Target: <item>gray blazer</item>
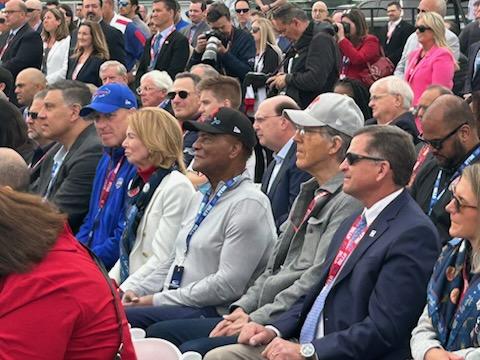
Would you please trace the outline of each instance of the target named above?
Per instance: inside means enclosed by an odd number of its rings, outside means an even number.
[[[180,30],[180,34],[181,33],[189,39],[189,42],[192,47],[196,46],[198,36],[209,30],[210,30],[210,28],[206,21],[202,21],[198,26],[192,38],[190,40],[190,35],[192,27],[195,24],[191,24],[187,26]]]
[[[83,219],[87,212],[91,193],[92,185],[96,170],[97,164],[102,154],[102,146],[96,132],[94,125],[90,124],[78,137],[69,150],[58,172],[49,194],[48,199],[54,203],[64,212],[68,214],[69,224],[75,234],[83,221]],[[46,159],[44,160],[40,170],[40,175],[32,190],[42,196],[46,193],[51,176],[54,156],[61,147],[61,144],[56,144]]]
[[[362,207],[357,200],[341,191],[343,180],[343,173],[338,173],[335,177],[322,186],[318,186],[316,179],[312,178],[301,185],[300,193],[294,203],[288,219],[281,227],[282,233],[268,262],[266,270],[262,274],[240,299],[231,305],[231,309],[235,307],[241,307],[250,317],[255,322],[262,324],[269,324],[273,317],[289,309],[300,297],[308,292],[318,281],[329,244],[338,227],[344,219]],[[301,223],[308,205],[313,197],[325,190],[329,192],[332,196],[320,198],[307,221],[296,232],[295,229]]]

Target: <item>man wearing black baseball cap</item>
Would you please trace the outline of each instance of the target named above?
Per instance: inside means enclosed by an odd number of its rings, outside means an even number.
[[[211,187],[205,194],[197,192],[184,216],[181,229],[175,241],[175,258],[167,270],[162,265],[147,277],[135,282],[130,282],[128,289],[122,288],[125,292],[124,303],[128,305],[154,305],[150,306],[126,306],[128,320],[133,327],[145,328],[157,322],[167,320],[218,316],[226,311],[227,307],[241,296],[247,287],[264,269],[276,238],[276,231],[269,200],[244,173],[246,162],[256,142],[253,126],[246,116],[234,109],[220,108],[218,112],[204,123],[189,121],[184,122],[184,129],[200,132],[193,146],[195,153],[193,168],[203,173],[209,180]]]

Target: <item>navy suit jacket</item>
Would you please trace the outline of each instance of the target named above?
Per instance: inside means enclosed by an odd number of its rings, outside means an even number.
[[[463,93],[470,93],[475,91],[480,90],[480,70],[475,74],[475,60],[477,54],[480,50],[480,41],[473,43],[470,47],[468,57],[468,65],[465,80]]]
[[[390,203],[373,222],[339,274],[327,298],[323,312],[325,337],[312,341],[319,359],[406,360],[410,355],[409,341],[411,332],[416,324],[425,304],[427,285],[435,262],[440,252],[440,242],[435,227],[405,189],[401,194]],[[333,238],[329,247],[319,283],[313,288],[311,292],[297,301],[288,312],[281,315],[273,325],[278,329],[284,338],[298,337],[302,326],[309,311],[324,284],[330,268],[342,242],[358,214],[345,220],[340,226]]]
[[[289,150],[269,191],[267,193],[268,184],[275,165],[275,161],[271,161],[264,174],[262,180],[261,190],[267,195],[270,200],[277,229],[279,228],[281,224],[287,220],[292,205],[300,190],[300,184],[311,178],[311,175],[301,170],[296,167],[296,145],[294,142]]]

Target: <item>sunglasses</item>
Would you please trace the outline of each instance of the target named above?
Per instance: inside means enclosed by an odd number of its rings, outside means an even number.
[[[421,135],[417,136],[418,140],[426,144],[432,148],[438,151],[443,147],[444,142],[452,136],[463,126],[467,124],[467,122],[464,122],[449,133],[444,137],[440,139],[428,140],[424,139]]]
[[[353,153],[347,153],[345,157],[345,159],[350,166],[354,165],[360,161],[364,160],[377,161],[385,161],[385,159],[376,157],[365,156]]]
[[[5,18],[0,18],[0,24],[4,24],[5,22]]]
[[[260,28],[256,27],[252,27],[251,29],[251,33],[252,33],[254,34],[259,32],[260,30]]]
[[[421,25],[417,26],[414,28],[419,31],[421,33],[423,33],[428,30],[431,30],[431,28],[427,26]]]
[[[130,5],[128,1],[119,1],[118,4],[119,7],[128,7]]]
[[[32,120],[36,120],[38,117],[38,113],[36,112],[29,112],[27,113],[28,117],[30,117]]]
[[[27,9],[28,14],[29,13],[33,12],[37,10],[38,10],[40,9],[28,8]]]
[[[172,91],[167,93],[168,99],[169,97],[172,101],[176,96],[177,94],[182,99],[186,99],[189,95],[190,94],[186,91],[182,91],[184,90],[178,92]]]
[[[250,11],[249,7],[248,9],[235,9],[236,13],[240,14],[244,14],[249,12]]]
[[[477,209],[478,207],[473,205],[463,204],[461,203],[460,199],[456,196],[455,191],[456,186],[458,183],[459,178],[456,179],[456,180],[452,182],[449,186],[449,190],[452,194],[452,199],[455,210],[455,212],[460,213],[462,208],[468,208]]]

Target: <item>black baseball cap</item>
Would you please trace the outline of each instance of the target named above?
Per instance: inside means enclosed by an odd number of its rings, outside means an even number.
[[[194,131],[200,131],[212,134],[228,134],[236,137],[244,143],[251,150],[256,144],[256,136],[251,122],[244,114],[237,110],[225,107],[221,107],[212,117],[203,122],[195,121],[185,121],[183,124],[184,129]]]

